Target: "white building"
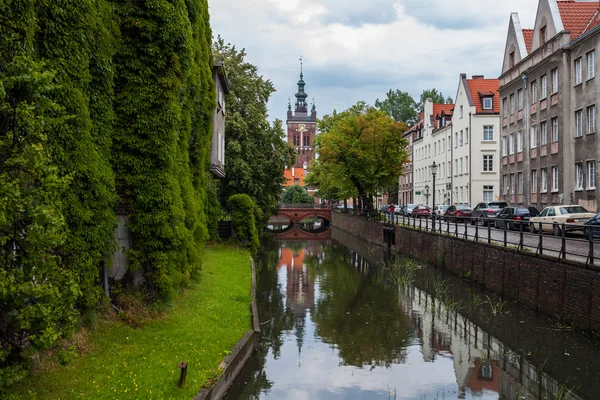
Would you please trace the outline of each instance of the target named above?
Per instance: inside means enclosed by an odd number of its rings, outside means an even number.
[[[481,202],[489,202],[500,198],[499,175],[499,166],[500,102],[498,90],[499,86],[499,79],[486,79],[482,76],[476,75],[470,79],[466,79],[466,74],[461,73],[455,102],[454,115],[452,122],[452,160],[453,165],[452,180],[452,203],[474,206]]]

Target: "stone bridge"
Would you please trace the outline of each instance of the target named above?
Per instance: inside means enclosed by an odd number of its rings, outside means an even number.
[[[271,221],[278,220],[287,220],[291,221],[293,225],[299,224],[303,220],[310,217],[316,216],[325,220],[329,223],[332,218],[332,209],[329,207],[323,207],[312,205],[284,205],[280,205],[278,214],[271,217]]]
[[[304,230],[298,226],[293,226],[292,228],[281,232],[272,231],[271,234],[272,237],[278,240],[327,240],[331,239],[331,229],[327,229],[326,231],[314,232],[310,232]]]

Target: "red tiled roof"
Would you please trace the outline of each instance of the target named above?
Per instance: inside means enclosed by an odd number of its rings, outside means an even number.
[[[444,111],[446,115],[452,115],[452,109],[454,108],[454,104],[433,104],[433,114],[434,118],[438,115],[443,111]]]
[[[499,79],[467,79],[467,85],[476,109],[476,113],[490,112],[490,110],[483,110],[482,99],[479,93],[483,94],[494,93],[493,102],[493,113],[500,113],[500,97],[498,92],[499,86]]]
[[[528,55],[531,51],[531,48],[533,39],[534,31],[533,29],[522,29]],[[522,55],[523,59],[526,55]]]
[[[562,0],[557,2],[562,21],[565,29],[571,32],[571,41],[575,40],[584,33],[591,24],[599,9],[599,2],[581,2],[573,0]]]

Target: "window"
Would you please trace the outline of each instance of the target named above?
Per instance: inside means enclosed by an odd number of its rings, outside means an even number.
[[[531,147],[532,149],[537,147],[537,127],[535,126],[531,126],[531,132],[530,130],[531,135],[530,137],[531,143]]]
[[[458,172],[458,159],[455,159],[455,165],[454,176],[457,176]]]
[[[548,122],[544,121],[540,123],[541,137],[541,144],[542,146],[547,144],[547,123]]]
[[[461,129],[460,133],[460,137],[459,146],[462,146],[463,144],[463,132]]]
[[[509,184],[508,175],[504,175],[503,178],[504,195],[508,195],[509,191]]]
[[[531,193],[536,193],[537,191],[537,170],[532,170],[531,173]]]
[[[510,68],[514,67],[515,63],[515,53],[514,51],[509,54],[509,68]]]
[[[502,157],[507,156],[508,152],[507,151],[507,137],[505,136],[506,137],[502,137],[501,142],[502,140]]]
[[[502,113],[503,115],[507,115],[508,113],[507,102],[507,98],[504,98],[502,104]]]
[[[540,29],[540,45],[543,45],[546,41],[546,26],[545,26]]]
[[[492,186],[483,186],[483,201],[487,203],[494,201],[494,187]]]
[[[513,194],[515,193],[515,176],[514,174],[510,174],[510,193]]]
[[[583,164],[579,163],[577,163],[576,165],[575,163],[576,169],[576,190],[582,190],[583,188],[584,173],[583,170]]]
[[[558,191],[559,181],[559,177],[558,175],[559,171],[558,166],[554,166],[553,168],[552,166],[552,191]]]
[[[582,83],[582,62],[581,58],[577,58],[579,59],[575,60],[575,85]]]
[[[541,187],[540,192],[544,193],[547,192],[547,170],[546,168],[542,168],[541,171]]]
[[[595,51],[590,51],[592,52],[587,53],[587,64],[588,68],[587,73],[587,79],[591,79],[595,77]]]
[[[465,144],[467,144],[469,140],[469,133],[468,128],[465,128]]]
[[[465,174],[467,174],[468,176],[470,167],[469,165],[468,156],[466,156],[465,159]]]
[[[493,141],[494,139],[494,137],[493,126],[484,126],[483,129],[483,140],[486,141]]]
[[[294,141],[294,146],[300,146],[300,136],[298,135],[294,135],[293,139]]]
[[[596,133],[595,132],[595,126],[596,114],[595,105],[594,105],[587,108],[588,128],[588,134]]]
[[[299,183],[299,178],[294,178],[294,183],[297,184]]]
[[[522,152],[523,150],[523,133],[524,132],[520,131],[518,132],[517,133],[517,152]]]
[[[461,156],[460,161],[460,173],[462,176],[463,172],[463,159]]]
[[[576,127],[576,137],[580,137],[583,136],[583,115],[582,110],[579,110],[575,112]]]
[[[511,94],[509,98],[510,98],[510,114],[514,114],[515,112],[515,99],[514,94]]]
[[[594,189],[596,188],[595,184],[596,180],[595,175],[595,161],[588,161],[587,164],[587,171],[588,175],[587,182],[587,188],[590,189]]]
[[[307,147],[311,145],[310,142],[310,135],[305,135],[304,138],[304,146],[308,146]]]
[[[558,117],[556,117],[551,119],[552,127],[552,142],[558,142],[559,138]]]
[[[451,163],[449,160],[447,163],[448,167],[447,168],[447,177],[450,178],[451,176]]]
[[[518,184],[518,193],[521,194],[523,193],[523,173],[521,172],[519,172],[517,176]]]
[[[545,99],[547,96],[547,79],[546,75],[543,75],[541,78],[541,99]]]
[[[461,104],[460,109],[460,118],[463,118],[463,107]]]
[[[509,154],[512,155],[514,154],[514,136],[515,135],[511,134],[509,136]]]
[[[493,155],[483,155],[483,171],[486,172],[492,172],[494,171],[493,166]]]
[[[445,152],[446,150],[446,141],[445,137],[442,141],[442,151]]]
[[[552,94],[557,93],[558,91],[558,69],[554,69],[551,71],[552,83]]]
[[[483,102],[483,109],[488,110],[492,110],[493,108],[493,98],[491,97],[484,97]]]
[[[458,146],[458,132],[455,132],[455,148],[459,147]]]
[[[531,90],[532,104],[536,104],[537,102],[537,94],[538,96],[537,89],[537,82],[535,81],[534,80],[531,84]]]
[[[521,110],[523,109],[524,100],[523,95],[523,90],[521,89],[519,89],[517,93],[518,101],[518,109]]]

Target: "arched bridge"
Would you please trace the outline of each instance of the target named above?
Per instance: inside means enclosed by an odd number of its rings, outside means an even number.
[[[292,222],[292,224],[298,224],[304,219],[315,216],[323,219],[331,223],[332,215],[332,209],[329,207],[324,207],[316,206],[312,204],[308,205],[284,205],[279,206],[278,214],[271,217],[272,220],[280,220],[284,219]]]
[[[296,225],[290,229],[280,232],[273,231],[271,234],[275,239],[280,240],[327,240],[331,239],[331,231],[332,230],[328,229],[324,231],[316,232],[312,232],[306,231]]]

